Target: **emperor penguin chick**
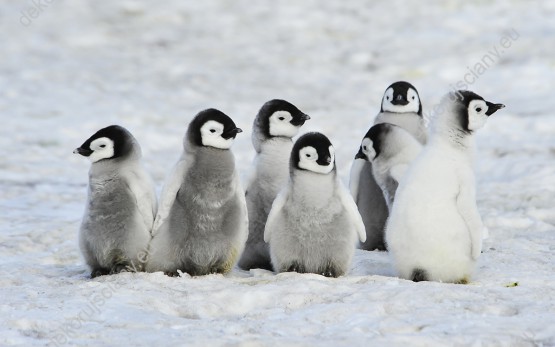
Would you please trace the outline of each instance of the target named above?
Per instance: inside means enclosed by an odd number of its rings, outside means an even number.
[[[474,132],[484,125],[489,116],[505,105],[485,101],[481,96],[469,91],[460,91],[446,95],[442,100],[439,109],[444,110],[432,120],[432,132],[428,143],[410,167],[398,188],[386,231],[387,244],[394,266],[400,277],[416,281],[422,280],[461,283],[467,283],[470,279],[476,261],[481,253],[483,226],[476,204],[474,175],[472,165],[474,145]]]
[[[387,204],[381,189],[375,180],[373,174],[372,163],[364,160],[355,159],[352,165],[349,186],[365,225],[367,237],[366,242],[361,245],[362,250],[385,250],[384,237],[384,229],[388,214]],[[375,117],[374,124],[383,123],[389,123],[400,126],[411,134],[422,144],[426,143],[427,133],[422,113],[422,107],[418,92],[411,83],[400,81],[392,84],[387,88],[383,96],[380,113]]]
[[[73,152],[89,158],[92,164],[89,173],[88,199],[80,230],[79,239],[80,248],[86,262],[91,270],[91,277],[133,270],[142,270],[141,257],[147,250],[157,206],[155,190],[152,181],[141,164],[141,150],[139,144],[129,131],[120,126],[112,125],[98,131]]]
[[[281,189],[286,183],[289,176],[288,170],[289,158],[293,144],[292,137],[296,136],[300,128],[310,117],[302,112],[296,107],[287,101],[276,99],[267,102],[263,105],[254,121],[252,137],[252,142],[256,152],[254,163],[254,173],[246,190],[246,198],[249,216],[249,236],[242,256],[238,264],[242,269],[260,268],[272,270],[268,246],[263,239],[264,229],[269,211],[275,198]]]
[[[155,220],[149,258],[145,269],[150,272],[162,271],[171,276],[176,276],[180,270],[194,276],[216,273],[226,273],[230,271],[243,250],[248,230],[247,212],[244,194],[235,165],[235,159],[230,149],[237,134],[241,132],[229,116],[215,109],[207,109],[197,114],[189,125],[184,138],[184,150],[172,173],[166,182],[161,195],[160,207]]]
[[[327,137],[319,133],[307,133],[299,138],[294,145],[291,153],[289,182],[274,201],[265,227],[264,240],[270,244],[270,254],[275,271],[280,272],[296,271],[302,273],[315,273],[330,277],[336,277],[346,274],[349,269],[357,242],[365,239],[364,225],[353,200],[338,179],[335,164],[334,148]]]
[[[391,210],[396,190],[401,179],[411,163],[421,150],[422,146],[416,139],[401,127],[387,123],[380,123],[375,125],[368,131],[363,140],[358,153],[355,158],[367,160],[372,162],[372,170],[374,178],[382,191],[386,201],[389,210]]]

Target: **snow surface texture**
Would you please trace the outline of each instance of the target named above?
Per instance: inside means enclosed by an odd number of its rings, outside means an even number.
[[[31,1],[3,0],[0,5],[0,157],[0,298],[0,345],[236,345],[386,345],[390,346],[473,345],[554,346],[555,342],[555,100],[555,5],[553,1],[350,1],[224,1],[81,1],[55,0],[23,19],[21,11],[33,6]],[[352,158],[379,108],[383,90],[395,80],[408,80],[418,88],[427,115],[440,98],[487,54],[489,65],[469,87],[489,100],[506,104],[477,135],[476,170],[479,208],[490,233],[471,284],[414,283],[395,278],[386,253],[357,251],[350,274],[337,280],[309,274],[234,271],[229,275],[171,278],[161,274],[127,273],[91,279],[77,248],[77,233],[86,197],[88,161],[71,152],[99,128],[115,123],[128,127],[142,145],[145,163],[159,187],[178,156],[187,123],[202,109],[215,106],[231,116],[243,130],[233,147],[243,180],[247,178],[254,153],[250,141],[250,126],[262,103],[273,98],[286,98],[312,117],[302,131],[319,130],[328,135],[335,146],[339,173],[346,184]],[[505,33],[513,33],[509,49],[500,45]]]

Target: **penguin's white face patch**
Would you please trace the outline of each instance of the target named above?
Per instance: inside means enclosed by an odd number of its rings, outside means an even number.
[[[368,138],[364,138],[361,144],[362,151],[367,157],[369,161],[371,161],[375,158],[376,154],[376,153],[373,147],[373,142]]]
[[[418,113],[420,105],[420,101],[417,92],[412,88],[408,88],[406,97],[407,105],[397,105],[393,104],[394,94],[393,88],[388,88],[384,94],[382,102],[382,106],[383,110],[387,112],[400,113],[406,113],[411,112]]]
[[[485,113],[488,111],[488,107],[485,101],[481,100],[473,100],[469,102],[468,111],[468,129],[472,131],[482,128],[485,124],[488,117]]]
[[[110,139],[106,137],[103,137],[93,140],[90,145],[90,149],[93,151],[88,158],[93,163],[98,161],[104,159],[112,158],[114,154],[114,142]]]
[[[234,138],[224,139],[222,136],[224,129],[224,125],[218,122],[213,120],[208,120],[200,129],[201,137],[203,146],[207,146],[216,148],[221,149],[229,149],[233,143]]]
[[[291,138],[297,135],[300,127],[294,125],[290,123],[293,118],[289,112],[285,111],[275,111],[269,118],[269,134],[272,136],[280,136],[287,137]]]
[[[324,174],[328,174],[334,169],[335,155],[333,146],[329,146],[330,158],[328,158],[329,162],[325,164],[318,163],[319,158],[317,150],[313,146],[308,146],[302,148],[299,152],[299,162],[298,164],[299,168],[303,169],[317,173]]]

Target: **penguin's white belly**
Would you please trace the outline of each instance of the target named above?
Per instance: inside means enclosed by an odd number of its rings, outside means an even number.
[[[471,243],[469,231],[457,207],[458,183],[456,177],[456,172],[440,167],[436,172],[412,172],[413,177],[399,187],[387,227],[386,232],[386,238],[389,250],[400,276],[409,279],[415,269],[424,269],[432,280],[445,281],[457,281],[470,274],[474,262],[471,257]]]

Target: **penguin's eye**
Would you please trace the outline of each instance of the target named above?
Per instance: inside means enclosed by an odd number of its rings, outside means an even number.
[[[309,158],[312,156],[310,154],[306,154],[306,157]]]
[[[279,117],[278,119],[282,121],[286,118],[283,117]]]
[[[367,151],[365,150],[367,150],[367,146],[363,146],[363,150]]]
[[[210,129],[211,134],[212,133],[215,133],[217,131],[214,129]]]
[[[98,147],[102,148],[105,148],[106,146],[107,145],[103,144]]]
[[[388,96],[386,96],[386,100],[389,100],[391,98]]]
[[[479,114],[482,110],[482,108],[478,107],[477,109],[476,107],[476,110]]]
[[[415,96],[412,96],[412,100],[415,100]]]

